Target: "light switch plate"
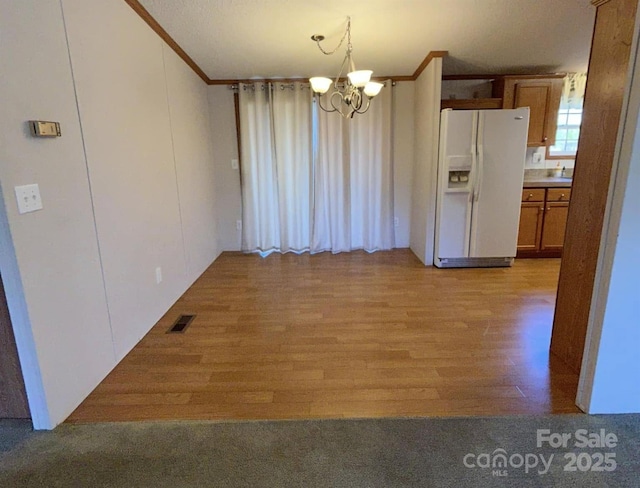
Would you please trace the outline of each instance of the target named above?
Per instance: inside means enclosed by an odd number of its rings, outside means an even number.
[[[239,169],[239,163],[238,159],[232,159],[231,162],[232,169],[237,170]]]
[[[19,213],[22,214],[42,209],[43,207],[38,184],[30,184],[28,185],[16,186],[15,190]]]

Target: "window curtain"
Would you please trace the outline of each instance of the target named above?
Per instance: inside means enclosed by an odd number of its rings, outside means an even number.
[[[338,114],[321,111],[312,102],[313,98],[307,84],[256,83],[239,85],[239,109],[241,136],[243,221],[242,248],[244,252],[259,252],[263,257],[273,252],[340,252],[362,249],[370,252],[393,248],[395,244],[393,220],[392,110],[391,81],[378,94],[366,113],[347,120]]]
[[[395,248],[395,238],[393,222],[393,176],[392,153],[392,98],[391,81],[387,81],[386,85],[371,103],[369,110],[364,114],[357,114],[351,119],[346,119],[334,113],[329,113],[316,109],[317,139],[315,155],[314,192],[314,217],[311,244],[311,252],[330,251],[334,253],[359,249],[370,252]],[[322,106],[329,106],[325,96]]]
[[[561,101],[561,105],[563,108],[574,109],[582,108],[584,95],[586,86],[587,76],[585,73],[573,73],[567,75],[564,79]]]
[[[239,85],[239,105],[241,133],[243,223],[242,236],[242,250],[248,252],[260,252],[263,256],[273,252],[304,252],[310,248],[311,169],[312,155],[311,132],[311,95],[308,86],[300,83],[284,84],[253,83]]]

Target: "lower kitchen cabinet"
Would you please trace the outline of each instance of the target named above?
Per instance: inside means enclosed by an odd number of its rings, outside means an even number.
[[[560,257],[562,252],[567,217],[570,197],[570,188],[525,188],[522,195],[521,212],[518,238],[517,257]]]
[[[540,245],[540,251],[562,251],[564,240],[568,211],[569,203],[547,203],[544,214],[543,232]]]
[[[521,206],[521,210],[517,246],[518,252],[523,251],[536,251],[540,249],[540,244],[542,233],[542,229],[544,209],[544,202],[522,202]]]

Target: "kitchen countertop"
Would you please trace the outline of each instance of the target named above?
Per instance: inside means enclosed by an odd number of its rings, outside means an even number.
[[[525,176],[523,184],[523,188],[564,188],[571,187],[572,183],[572,177],[562,177],[540,176]]]

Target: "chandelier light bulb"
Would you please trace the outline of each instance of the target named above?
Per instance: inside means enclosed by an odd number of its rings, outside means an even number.
[[[309,79],[311,86],[312,90],[316,93],[323,94],[327,92],[333,82],[331,79],[324,77],[313,77]]]
[[[364,92],[368,97],[372,98],[379,94],[381,90],[384,85],[382,83],[376,82],[368,82],[364,87]]]
[[[363,87],[370,82],[371,74],[372,76],[373,71],[369,70],[360,70],[356,71],[353,71],[347,74],[348,77],[351,84],[357,88]]]

